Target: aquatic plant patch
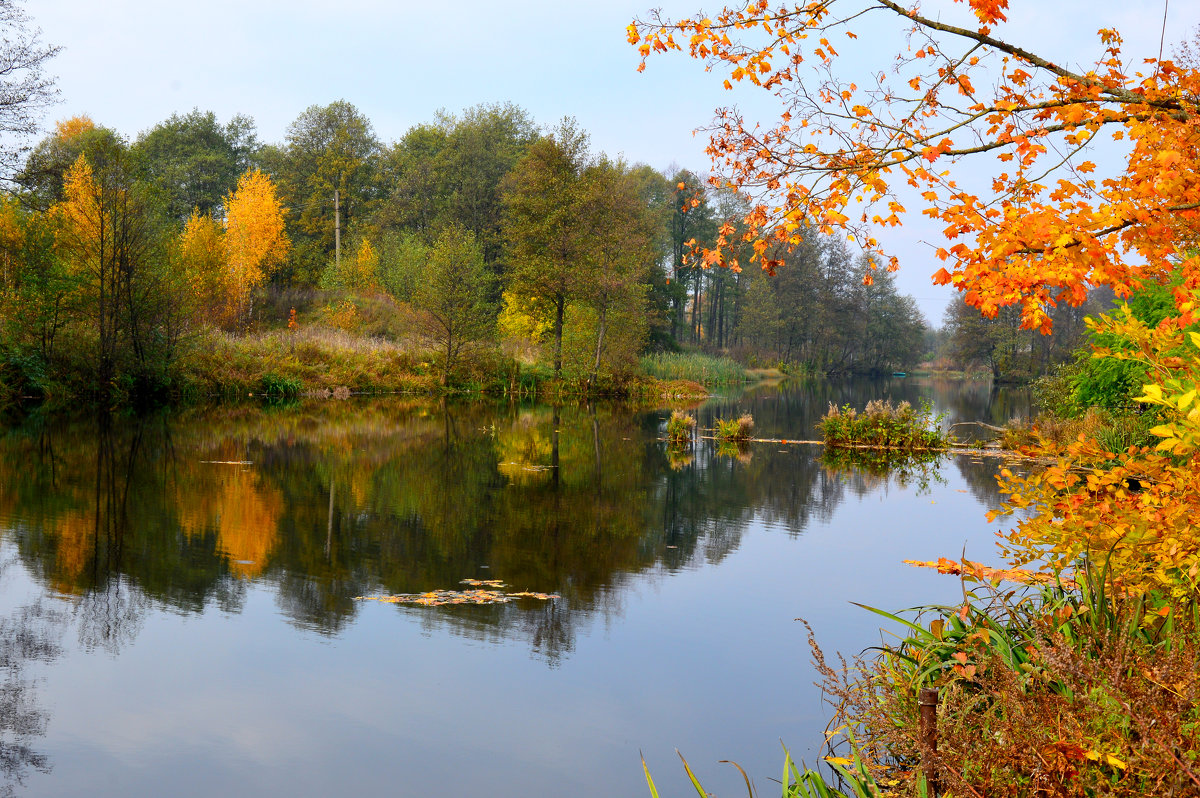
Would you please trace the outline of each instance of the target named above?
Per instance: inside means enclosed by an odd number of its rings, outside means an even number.
[[[864,447],[917,450],[944,449],[950,444],[951,436],[940,427],[941,416],[935,416],[930,405],[926,401],[918,410],[905,401],[893,406],[888,400],[873,400],[860,412],[848,405],[840,408],[831,403],[828,411],[817,424],[827,447]]]
[[[552,594],[529,591],[511,592],[504,592],[505,584],[502,580],[487,580],[465,579],[459,583],[469,588],[460,590],[448,589],[409,594],[398,594],[387,596],[357,596],[355,600],[369,600],[397,604],[410,604],[426,606],[504,604],[523,598],[542,600],[550,600],[560,598],[559,594]]]

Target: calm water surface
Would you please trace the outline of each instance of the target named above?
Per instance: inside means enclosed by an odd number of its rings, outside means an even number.
[[[718,795],[744,794],[737,772],[717,760],[736,759],[767,795],[781,768],[781,739],[797,757],[816,760],[826,719],[799,616],[808,619],[825,649],[854,653],[880,640],[877,619],[849,602],[892,608],[955,600],[959,583],[900,563],[943,555],[995,560],[984,510],[996,504],[992,464],[961,456],[910,474],[875,474],[823,465],[818,446],[757,443],[725,453],[703,440],[687,455],[671,455],[660,440],[667,413],[598,406],[443,405],[397,399],[304,404],[289,408],[229,407],[132,420],[32,421],[0,432],[0,789],[30,796],[140,795],[645,796],[639,753],[643,753],[664,796],[688,794],[676,747]],[[749,410],[762,436],[806,440],[829,401],[861,405],[870,398],[931,399],[948,420],[1001,421],[1029,411],[1027,396],[993,392],[987,385],[895,379],[880,382],[762,387],[695,408],[701,426]],[[501,579],[512,589],[558,593],[558,599],[487,606],[414,607],[356,599],[459,587],[462,578]]]

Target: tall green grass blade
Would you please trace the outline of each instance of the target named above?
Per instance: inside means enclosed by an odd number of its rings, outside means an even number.
[[[682,761],[686,772],[693,786],[701,798],[708,798],[708,795],[691,769],[685,758],[683,757],[682,753],[677,750],[677,753]]]
[[[659,794],[654,783],[643,755],[639,752],[642,762],[643,769],[650,793],[651,798],[659,798]]]

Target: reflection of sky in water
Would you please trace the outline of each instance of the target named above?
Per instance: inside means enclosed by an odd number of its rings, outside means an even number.
[[[178,461],[249,458],[282,509],[267,544],[222,526],[209,504],[176,516],[171,534],[125,533],[124,571],[74,597],[46,599],[64,608],[62,656],[29,669],[45,677],[36,695],[50,716],[46,733],[32,743],[49,757],[52,774],[28,776],[28,794],[165,794],[620,795],[645,795],[637,752],[643,751],[665,795],[683,790],[678,747],[717,794],[738,794],[738,774],[717,759],[738,760],[767,795],[781,764],[780,738],[811,763],[828,715],[814,686],[801,616],[811,622],[825,651],[853,653],[879,642],[878,619],[848,602],[891,608],[956,600],[958,582],[900,562],[960,554],[991,561],[986,464],[947,463],[927,486],[827,470],[813,447],[754,444],[747,462],[715,457],[703,442],[690,465],[673,472],[655,436],[657,415],[634,417],[585,409],[481,416],[478,410],[458,411],[451,435],[437,411],[378,413],[391,424],[378,439],[349,430],[338,445],[299,430],[329,428],[335,420],[321,417],[285,433],[208,424],[205,438],[180,426],[171,431]],[[553,605],[423,609],[351,601],[354,591],[450,587],[448,575],[477,576],[527,580],[512,587],[561,590],[565,598]],[[66,578],[37,526],[52,514],[44,502],[35,516],[9,494],[0,512],[8,556],[19,550],[28,570],[11,569],[3,576],[4,607],[16,607]],[[798,435],[819,395],[759,393],[700,409],[700,420],[750,408],[764,435]],[[179,465],[170,480],[141,475],[137,498],[175,486],[201,486],[208,501],[246,488]],[[554,455],[553,429],[558,429],[559,482],[504,474],[500,463],[547,464]],[[129,549],[134,541],[178,544],[166,576]],[[416,515],[442,512],[466,531],[460,536]],[[141,454],[161,465],[163,456],[146,434]],[[225,528],[239,550],[224,555],[215,546]],[[456,473],[474,488],[458,491],[444,481]],[[364,459],[371,465],[356,477],[346,468]],[[559,523],[547,527],[557,500]]]

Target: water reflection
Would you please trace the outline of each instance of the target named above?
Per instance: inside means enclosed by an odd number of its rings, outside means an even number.
[[[275,778],[293,795],[338,792],[316,778],[361,776],[356,792],[376,792],[403,778],[426,778],[413,794],[432,794],[465,771],[460,756],[490,763],[476,774],[513,794],[555,794],[539,756],[553,748],[565,768],[583,773],[572,794],[632,794],[641,788],[636,751],[646,741],[693,749],[714,695],[729,693],[712,759],[743,754],[725,747],[754,741],[774,773],[773,741],[788,727],[824,722],[794,711],[804,651],[782,655],[793,619],[855,598],[890,607],[892,595],[871,597],[872,588],[915,577],[866,578],[837,568],[857,560],[953,554],[938,533],[996,503],[993,464],[986,462],[891,469],[824,458],[813,444],[754,444],[721,448],[708,439],[675,454],[661,441],[668,413],[606,405],[545,406],[396,400],[302,404],[288,408],[225,407],[135,419],[37,420],[0,434],[0,538],[34,602],[1,583],[7,606],[25,607],[0,620],[5,675],[0,760],[11,785],[51,767],[38,742],[58,763],[47,791],[82,795],[98,772],[108,779],[95,794],[141,794],[186,766],[197,769],[196,793],[273,789],[252,779]],[[750,411],[763,438],[805,440],[830,401],[860,405],[878,396],[915,401],[928,395],[952,417],[959,412],[936,384],[887,379],[879,383],[769,385],[693,407],[701,427]],[[501,579],[514,589],[560,594],[556,601],[429,608],[355,601],[356,596],[455,588],[463,578]],[[462,737],[465,716],[478,728],[518,715],[534,719],[521,736]],[[45,686],[56,724],[38,704],[37,670],[56,657]],[[863,646],[853,618],[831,624]],[[112,719],[114,734],[96,740],[96,716]],[[634,784],[611,790],[605,779],[626,771]],[[57,656],[68,640],[73,649],[113,656]],[[927,548],[909,549],[910,539],[928,534]],[[172,685],[158,677],[196,672]],[[944,478],[961,490],[937,492]],[[663,685],[644,674],[671,673]],[[714,692],[714,679],[737,687]]]
[[[538,406],[380,401],[357,403],[325,402],[279,410],[231,407],[122,421],[103,418],[87,423],[35,423],[0,438],[0,520],[12,533],[23,561],[45,586],[74,600],[83,647],[115,651],[134,638],[150,605],[193,614],[213,605],[228,613],[241,612],[249,583],[271,585],[281,612],[296,626],[336,636],[362,611],[356,596],[453,588],[464,578],[500,578],[517,590],[559,593],[561,600],[466,608],[397,608],[429,625],[479,640],[521,639],[543,660],[553,664],[574,649],[577,626],[588,617],[619,614],[621,587],[633,575],[651,570],[670,572],[720,562],[740,546],[744,531],[756,519],[798,537],[814,521],[827,522],[842,501],[889,485],[925,487],[940,478],[937,465],[884,469],[820,458],[812,446],[721,447],[705,440],[683,452],[668,450],[659,440],[666,415],[606,405]],[[860,404],[874,394],[915,401],[943,388],[900,380],[862,385],[807,384],[764,388],[696,408],[701,427],[712,427],[716,419],[750,411],[764,437],[809,438],[828,402]],[[990,465],[957,464],[981,501],[995,503]]]
[[[60,638],[65,622],[65,614],[42,599],[17,608],[0,618],[0,723],[0,796],[14,796],[31,772],[48,773],[53,769],[49,757],[36,748],[38,738],[45,734],[49,714],[40,706],[36,679],[28,672],[33,663],[51,661],[61,654]],[[15,563],[10,560],[0,566],[0,579]]]

